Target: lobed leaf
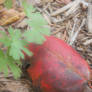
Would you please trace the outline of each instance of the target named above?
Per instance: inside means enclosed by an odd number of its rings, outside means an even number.
[[[14,61],[14,59],[12,57],[9,57],[9,56],[8,57],[4,54],[2,50],[0,50],[0,72],[4,72],[5,76],[8,76],[9,73],[9,70],[11,70],[11,72],[12,72],[15,78],[17,78],[20,77],[20,73],[21,73],[21,71],[18,65],[21,65],[21,62],[18,61]],[[16,62],[18,63],[16,64]],[[18,64],[18,65],[17,65]]]
[[[11,38],[11,42],[12,42],[10,47],[9,54],[11,56],[16,60],[20,60],[20,58],[24,59],[24,55],[22,51],[26,51],[24,52],[29,55],[29,56],[33,54],[26,49],[25,48],[25,47],[27,43],[26,41],[22,39],[22,34],[20,30],[16,29],[14,29],[10,27],[9,29],[9,33]]]
[[[38,44],[42,44],[45,40],[44,36],[39,33],[39,31],[35,31],[33,28],[31,31],[29,30],[24,33],[24,36],[27,41],[30,42]]]
[[[23,0],[22,3],[24,10],[25,14],[26,12],[27,17],[31,18],[29,17],[31,17],[31,13],[35,11],[36,10],[33,6],[28,4],[25,0]]]

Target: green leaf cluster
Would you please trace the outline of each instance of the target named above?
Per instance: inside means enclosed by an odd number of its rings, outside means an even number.
[[[7,51],[5,51],[5,54],[2,50],[1,48],[0,51],[0,72],[4,71],[3,72],[6,74],[4,75],[8,75],[8,74],[9,68],[13,74],[15,78],[18,78],[21,72],[20,68],[18,67],[22,64],[21,63],[20,59],[24,59],[24,54],[23,53],[24,51],[27,55],[31,56],[32,55],[32,51],[31,53],[27,48],[24,47],[29,43],[24,39],[22,39],[23,37],[21,31],[17,29],[13,29],[11,26],[8,30],[8,33],[10,34],[6,34],[6,32],[2,31],[0,31],[0,33],[2,36],[0,39],[0,41],[3,45],[6,49],[7,47]]]
[[[29,56],[32,56],[33,55],[32,52],[29,51],[26,47],[30,42],[32,43],[41,44],[45,41],[45,37],[46,35],[49,36],[50,34],[50,30],[48,26],[47,28],[47,24],[48,24],[41,14],[38,12],[36,12],[36,10],[32,5],[28,5],[26,2],[26,0],[23,0],[22,4],[24,9],[25,14],[26,12],[27,17],[28,17],[26,22],[28,23],[29,29],[30,30],[25,30],[24,32],[20,32],[22,31],[18,29],[14,29],[11,27],[9,27],[8,31],[8,35],[6,32],[2,31],[0,31],[0,33],[2,36],[0,38],[0,43],[2,43],[5,48],[7,48],[6,52],[5,50],[4,52],[0,47],[0,72],[4,72],[5,76],[8,76],[9,70],[10,72],[10,69],[16,79],[17,78],[20,76],[21,72],[21,70],[19,66],[23,65],[22,64],[20,60],[25,58],[24,57],[23,51],[24,52]],[[10,7],[8,7],[9,9],[12,4],[12,0],[6,0],[7,7],[8,6]]]
[[[4,72],[5,76],[9,76],[8,75],[10,71],[10,69],[13,74],[15,79],[18,79],[16,78],[20,77],[21,69],[20,71],[19,65],[21,65],[21,62],[19,61],[14,60],[13,58],[7,55],[1,50],[0,51],[0,72]]]
[[[27,22],[30,27],[30,29],[25,32],[24,35],[25,39],[29,42],[40,44],[42,44],[45,40],[45,35],[49,36],[50,34],[50,28],[48,27],[47,26],[48,23],[47,22],[39,12],[36,12],[36,9],[32,7],[34,6],[27,4],[25,0],[23,0],[22,4],[24,8],[24,10],[28,18]]]

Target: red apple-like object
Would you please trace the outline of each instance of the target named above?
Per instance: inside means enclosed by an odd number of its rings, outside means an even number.
[[[29,59],[30,63],[31,61],[31,65],[27,70],[27,71],[29,75],[32,80],[33,84],[33,86],[39,89],[40,89],[41,92],[92,92],[92,91],[89,87],[87,90],[88,85],[87,84],[88,82],[91,78],[91,72],[89,66],[85,60],[70,46],[63,41],[59,39],[52,36],[48,37],[46,35],[46,40],[42,45],[38,45],[36,44],[30,43],[27,48],[31,51],[32,51],[34,55],[30,58],[31,57],[27,57],[24,59]]]

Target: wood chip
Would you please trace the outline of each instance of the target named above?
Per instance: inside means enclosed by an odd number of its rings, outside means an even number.
[[[9,9],[11,10],[6,10],[0,14],[1,19],[0,20],[0,25],[3,26],[13,23],[20,19],[20,14],[22,14],[17,11],[13,9]]]

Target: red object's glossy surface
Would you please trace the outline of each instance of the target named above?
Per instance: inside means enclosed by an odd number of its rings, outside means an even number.
[[[31,59],[30,57],[31,65],[27,70],[28,73],[31,78],[32,78],[33,84],[36,88],[41,88],[39,89],[43,92],[84,92],[84,89],[87,85],[87,81],[90,80],[90,71],[89,66],[85,60],[70,46],[63,41],[52,36],[48,37],[46,37],[46,40],[43,45],[29,44],[28,48],[34,53],[34,55]]]

